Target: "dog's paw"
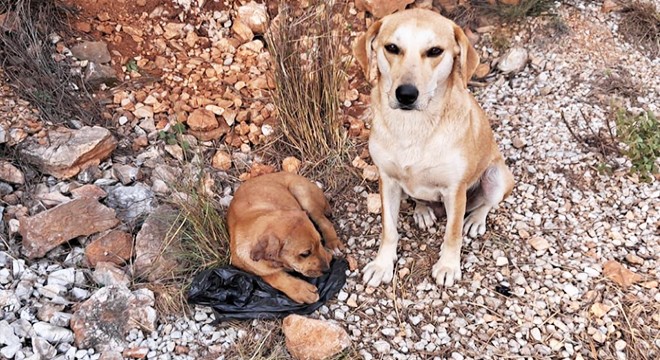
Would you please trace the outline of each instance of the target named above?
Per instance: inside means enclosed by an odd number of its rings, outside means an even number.
[[[461,278],[460,259],[460,255],[444,255],[444,251],[440,258],[432,268],[432,274],[438,286],[453,286],[455,282],[459,281]]]
[[[473,238],[484,235],[486,230],[486,214],[482,214],[478,211],[475,211],[467,216],[464,221],[463,233],[468,235]]]
[[[373,261],[366,265],[363,271],[363,282],[372,287],[376,287],[383,283],[390,283],[393,277],[393,272],[394,262],[389,260],[384,261],[377,258]]]
[[[341,253],[345,247],[343,243],[337,238],[333,238],[335,239],[330,239],[325,242],[325,246],[330,250],[332,254],[337,256],[342,254]]]
[[[295,292],[287,294],[291,299],[298,303],[312,304],[319,300],[319,296],[317,287],[311,284],[301,280]]]
[[[422,203],[416,203],[413,215],[413,219],[418,227],[423,230],[427,229],[433,226],[437,219],[435,214],[432,208]]]

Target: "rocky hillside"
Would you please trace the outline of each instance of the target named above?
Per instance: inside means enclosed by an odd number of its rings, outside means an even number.
[[[659,6],[657,2],[508,0],[504,1],[356,0],[326,8],[305,0],[289,2],[194,0],[157,1],[67,0],[62,2],[14,0],[0,6],[0,216],[0,358],[13,359],[244,359],[288,359],[326,352],[340,359],[501,359],[510,357],[592,359],[654,359],[660,357],[660,190],[658,173],[660,96]],[[400,250],[393,283],[373,289],[361,283],[361,269],[375,256],[381,230],[377,172],[364,145],[370,129],[369,87],[351,56],[350,43],[377,18],[406,7],[428,7],[455,19],[465,30],[482,60],[470,86],[490,118],[497,141],[517,181],[512,195],[490,217],[486,236],[466,242],[462,256],[463,280],[451,288],[438,288],[429,274],[440,250],[444,221],[424,232],[414,227],[411,202],[402,204]],[[185,287],[199,267],[226,262],[224,247],[190,260],[181,241],[202,238],[220,243],[222,216],[241,180],[279,170],[303,173],[324,189],[332,202],[336,229],[347,245],[345,255],[351,264],[346,284],[338,296],[307,318],[215,324],[212,309],[200,306],[182,309]],[[269,34],[320,11],[331,11],[335,34],[339,34],[337,58],[345,67],[336,96],[338,120],[348,139],[342,163],[321,172],[316,161],[286,144],[280,122],[283,112],[274,97],[280,86]],[[177,232],[178,225],[193,223],[196,215],[221,227],[193,227],[193,234]],[[216,212],[190,212],[209,207]]]

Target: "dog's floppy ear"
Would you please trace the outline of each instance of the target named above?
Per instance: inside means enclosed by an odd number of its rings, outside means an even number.
[[[279,258],[279,254],[282,248],[283,244],[281,240],[276,236],[272,234],[263,234],[258,240],[255,245],[250,252],[250,256],[251,260],[256,261],[264,260],[275,261]]]
[[[461,79],[465,87],[467,87],[467,85],[479,64],[479,56],[470,43],[469,40],[463,31],[458,25],[454,25],[454,32],[455,40],[460,48],[459,60],[460,62],[460,73]]]
[[[369,82],[373,82],[377,77],[377,67],[375,63],[372,59],[373,55],[372,42],[377,35],[382,24],[381,19],[372,24],[366,32],[357,38],[353,46],[353,53]]]

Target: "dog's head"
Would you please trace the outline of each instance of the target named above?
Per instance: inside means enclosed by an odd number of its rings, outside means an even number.
[[[278,265],[287,270],[293,270],[308,277],[318,277],[328,270],[332,255],[322,244],[320,235],[304,211],[291,211],[283,214],[276,226],[273,226],[261,235],[251,251],[250,256],[253,261],[265,260]]]
[[[430,10],[414,9],[395,13],[373,23],[364,35],[358,38],[354,46],[354,54],[369,81],[379,88],[380,92],[392,109],[411,110],[424,110],[436,94],[450,86],[458,86],[465,87],[479,64],[479,57],[461,28],[452,21]]]

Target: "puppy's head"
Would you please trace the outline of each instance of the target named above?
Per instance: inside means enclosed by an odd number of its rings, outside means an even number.
[[[304,211],[294,211],[283,214],[279,221],[268,229],[259,239],[251,251],[250,256],[253,261],[267,260],[288,270],[293,270],[308,277],[318,277],[328,270],[332,255],[322,244],[320,235]]]
[[[353,49],[356,58],[363,69],[368,80],[379,88],[380,94],[392,109],[409,110],[424,110],[437,93],[450,86],[467,87],[467,83],[479,64],[479,58],[461,28],[450,20],[430,10],[414,9],[400,12],[387,16],[371,25],[365,34],[357,39]]]

